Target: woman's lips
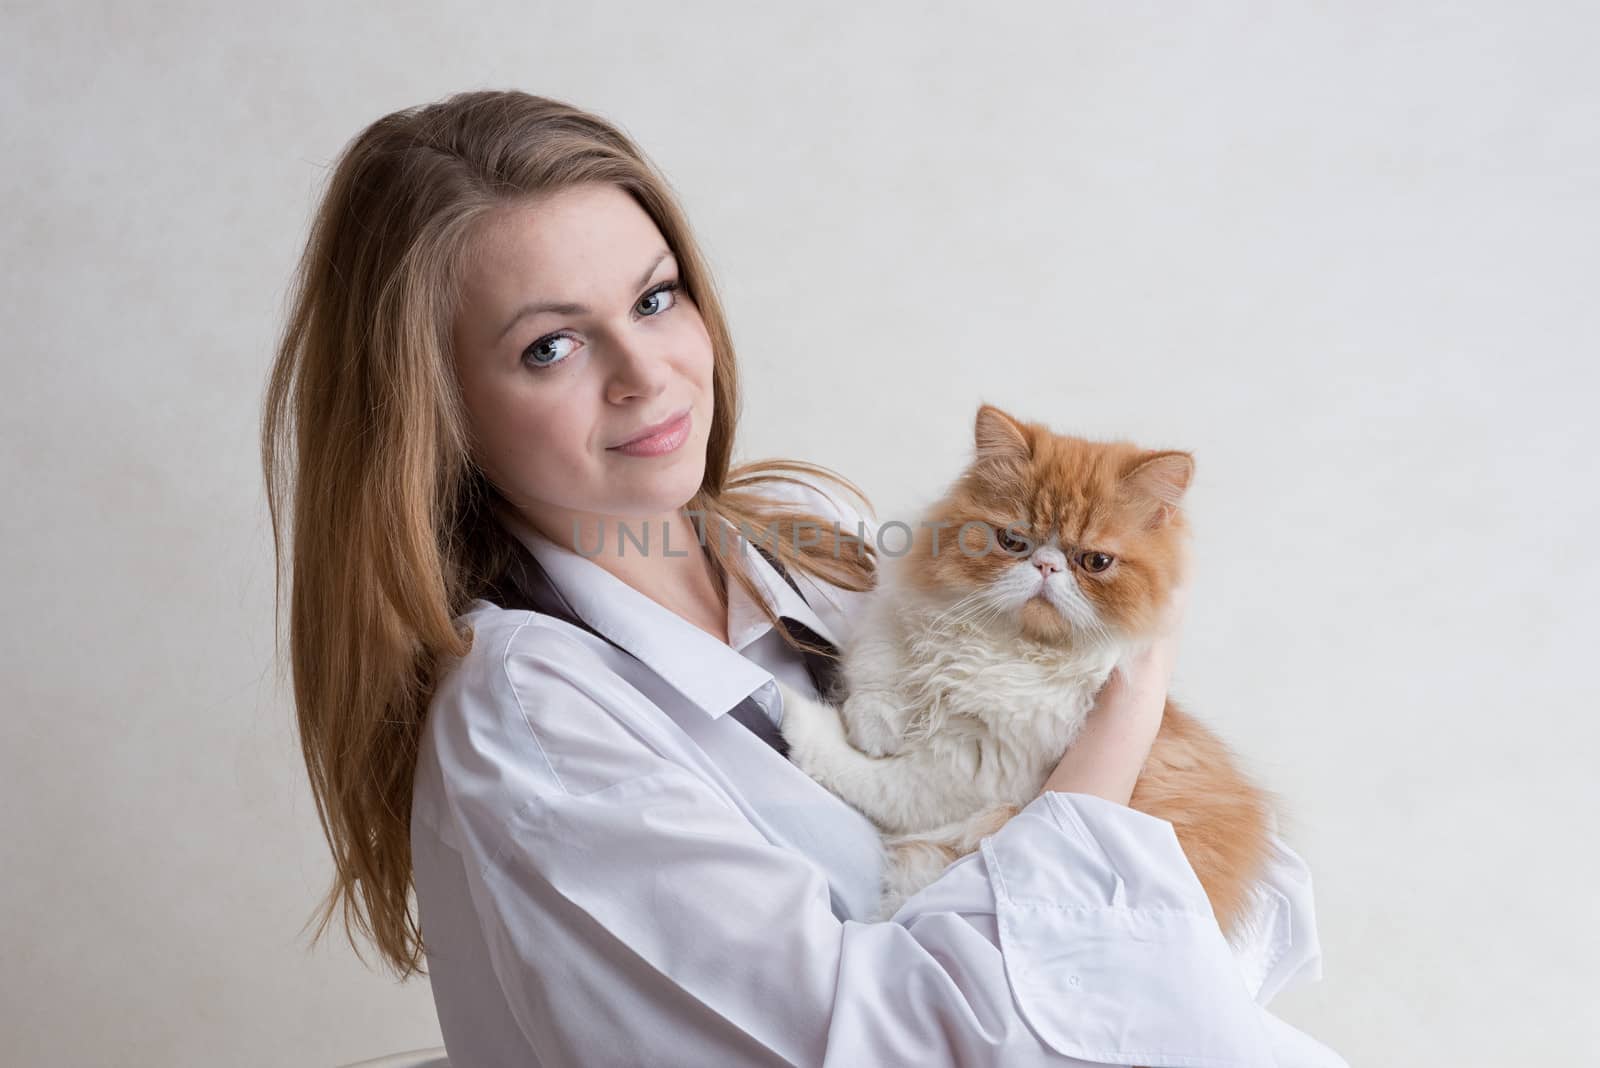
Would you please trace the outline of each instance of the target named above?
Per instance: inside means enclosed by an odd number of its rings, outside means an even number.
[[[632,456],[657,456],[672,452],[682,446],[688,438],[692,423],[692,408],[653,434],[626,444],[610,447],[607,451],[613,451]]]

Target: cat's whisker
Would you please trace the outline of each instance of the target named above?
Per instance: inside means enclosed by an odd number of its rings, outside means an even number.
[[[995,607],[987,601],[970,606],[958,616],[948,621],[948,630],[952,631],[977,629],[982,626],[984,621],[995,611]]]
[[[929,627],[941,633],[948,633],[969,628],[971,617],[989,603],[990,591],[986,589],[980,589],[961,598],[932,618]]]
[[[976,625],[982,628],[987,628],[997,619],[1004,615],[1010,614],[1013,610],[1013,606],[1001,601],[993,601],[982,617],[976,620]]]

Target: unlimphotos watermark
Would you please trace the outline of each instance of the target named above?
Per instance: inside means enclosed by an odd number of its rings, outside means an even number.
[[[1014,558],[1026,557],[1036,547],[1024,525],[1016,521],[1002,526],[985,521],[918,520],[915,525],[899,520],[883,521],[869,536],[866,523],[858,520],[853,534],[837,521],[821,525],[807,520],[793,520],[781,525],[773,522],[759,529],[747,522],[734,523],[721,518],[715,525],[720,550],[726,552],[731,538],[740,543],[749,542],[774,552],[781,541],[788,540],[796,553],[824,544],[823,531],[832,531],[831,554],[840,558],[845,544],[862,545],[870,539],[877,552],[888,557],[904,556],[915,545],[916,529],[928,529],[930,554],[938,556],[952,544],[964,556],[975,558],[997,553]],[[580,521],[574,520],[574,544],[579,554],[592,558],[608,550],[608,528],[613,531],[616,555],[639,555],[687,556],[690,550],[671,546],[671,527],[665,522],[654,523],[604,522],[585,531]],[[706,511],[686,508],[682,513],[692,521],[699,546],[707,545]],[[652,538],[652,527],[659,526],[659,538]]]

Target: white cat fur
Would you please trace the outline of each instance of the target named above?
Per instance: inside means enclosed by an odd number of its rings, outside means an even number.
[[[957,601],[938,599],[904,583],[902,573],[910,557],[881,558],[879,580],[841,653],[841,670],[847,699],[839,709],[779,684],[784,708],[781,727],[795,765],[874,821],[884,834],[887,861],[879,919],[891,916],[905,898],[935,878],[948,866],[933,850],[894,848],[918,840],[946,845],[962,856],[977,848],[980,836],[993,830],[994,807],[1031,801],[1079,731],[1100,687],[1130,646],[1106,629],[1079,590],[1063,555],[1059,570],[1047,575],[1027,559],[1012,564],[989,586]],[[1071,650],[1044,645],[1021,635],[1018,621],[1024,602],[1042,593],[1082,635]],[[1054,540],[1033,552],[1034,561],[1061,554]]]

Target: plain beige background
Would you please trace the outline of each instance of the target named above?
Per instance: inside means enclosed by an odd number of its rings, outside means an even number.
[[[0,31],[4,269],[4,587],[0,1020],[7,1064],[321,1066],[439,1041],[428,988],[364,968],[339,936],[309,950],[299,932],[330,872],[272,657],[271,556],[257,456],[258,404],[291,269],[328,165],[348,138],[382,114],[462,89],[519,87],[599,110],[638,139],[676,186],[714,262],[744,364],[743,456],[790,454],[834,465],[864,484],[884,518],[913,515],[961,465],[981,399],[1065,430],[1194,450],[1198,473],[1191,500],[1201,570],[1175,692],[1227,734],[1257,773],[1289,799],[1288,834],[1315,872],[1327,978],[1279,998],[1275,1009],[1361,1066],[1583,1063],[1600,1051],[1595,649],[1597,501],[1591,426],[1600,352],[1600,82],[1593,60],[1600,17],[1584,3],[1115,4],[703,4],[5,4]]]

